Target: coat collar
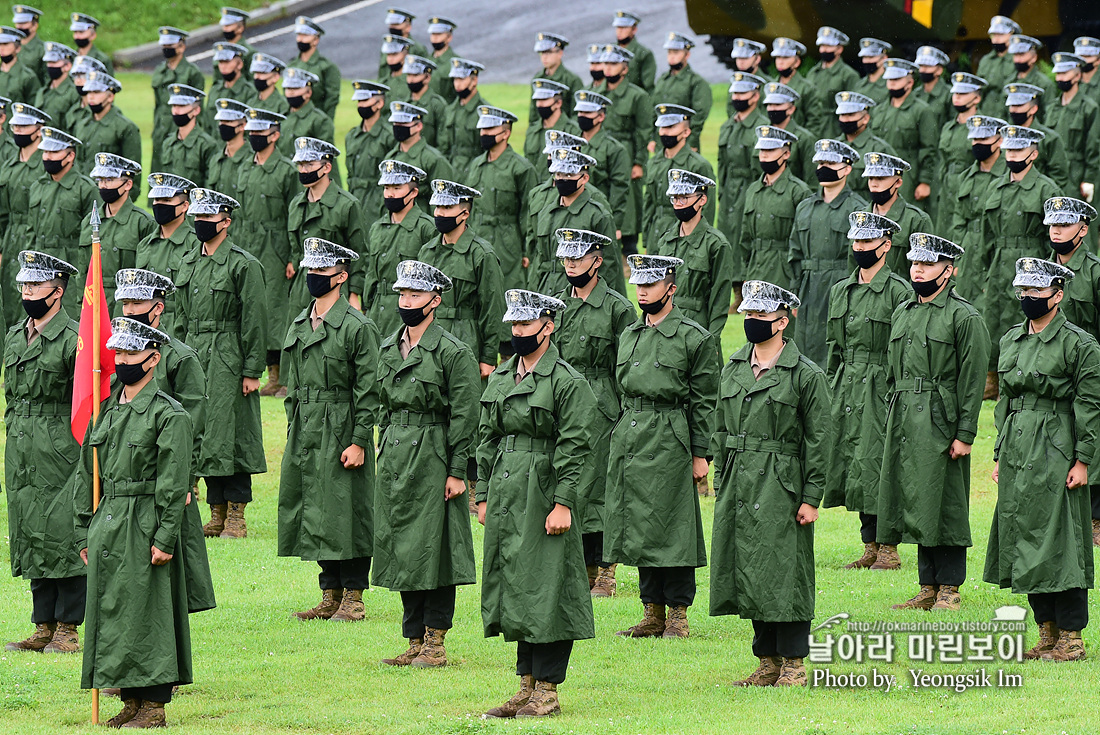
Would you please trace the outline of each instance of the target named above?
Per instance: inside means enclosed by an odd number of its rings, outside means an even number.
[[[138,394],[133,400],[126,404],[119,403],[119,408],[122,409],[128,408],[142,414],[146,413],[154,400],[159,389],[159,385],[155,376],[150,381]],[[119,382],[116,387],[117,391],[113,395],[117,402],[121,397],[124,386]]]
[[[859,283],[859,270],[858,266],[849,277],[843,282],[845,287],[848,288],[855,286],[868,286],[874,293],[882,293],[887,282],[893,273],[887,265],[884,265],[875,275],[870,283],[864,284]]]
[[[1044,343],[1048,343],[1053,340],[1061,328],[1066,324],[1067,320],[1063,311],[1061,308],[1048,325],[1040,332],[1036,336]],[[1013,341],[1018,341],[1027,337],[1032,336],[1029,332],[1030,321],[1026,319],[1016,328],[1016,333],[1013,337]]]
[[[683,314],[675,304],[675,296],[673,296],[673,307],[668,315],[654,328],[665,337],[673,337],[676,333],[683,319]],[[644,312],[639,319],[627,329],[634,331],[640,331],[650,327],[646,322],[646,315]]]
[[[948,287],[942,290],[939,295],[929,302],[920,302],[919,298],[915,292],[910,295],[909,300],[904,303],[906,310],[915,306],[928,305],[935,306],[939,308],[945,307],[955,292],[955,286],[953,282],[948,284]]]
[[[797,366],[801,354],[794,341],[789,338],[784,338],[784,347],[774,367],[770,369],[758,380],[753,373],[751,366],[751,358],[754,347],[753,343],[747,343],[730,357],[730,363],[738,366],[733,372],[733,379],[749,393],[755,392],[769,388],[777,384],[780,380],[782,374],[779,369],[790,370]]]

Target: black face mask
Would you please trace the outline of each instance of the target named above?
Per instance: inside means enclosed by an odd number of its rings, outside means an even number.
[[[237,137],[238,130],[232,126],[221,124],[218,125],[219,135],[222,140],[227,142],[232,140]]]
[[[384,197],[384,205],[386,210],[391,213],[396,213],[402,211],[407,206],[406,197]]]
[[[481,134],[479,137],[480,145],[482,149],[487,151],[493,148],[497,142],[497,135]]]
[[[171,59],[175,58],[178,54],[178,50],[174,47],[162,47],[162,54],[165,59]]]
[[[750,318],[746,317],[744,320],[744,330],[746,335],[746,339],[751,343],[758,344],[770,339],[775,335],[773,325],[779,320],[767,320],[756,318]]]
[[[891,88],[887,90],[890,97],[896,99],[904,97],[910,90],[907,88]]]
[[[5,63],[3,64],[8,64],[15,60],[15,55],[0,55],[0,62]]]
[[[988,160],[994,153],[992,144],[980,143],[976,143],[971,145],[971,151],[975,159],[980,162]]]
[[[685,65],[684,61],[676,64],[670,64],[669,67],[671,71],[679,71],[683,69]]]
[[[47,71],[48,75],[51,80],[56,80],[61,78],[64,74],[63,69],[59,67],[47,67]]]
[[[964,113],[970,109],[971,109],[972,105],[968,104],[964,105],[952,104],[953,107],[957,113]]]
[[[115,188],[100,188],[98,189],[101,199],[108,205],[117,202],[122,196],[121,187]]]
[[[1031,64],[1026,62],[1014,62],[1014,68],[1017,73],[1024,74],[1028,72],[1031,68]]]
[[[582,273],[575,275],[570,275],[566,274],[566,278],[571,285],[576,288],[584,288],[596,275],[596,268],[590,268],[590,269]]]
[[[173,123],[178,127],[183,127],[190,123],[193,119],[190,114],[173,114],[172,117]]]
[[[339,286],[333,286],[332,280],[335,276],[311,273],[306,273],[306,283],[308,291],[313,298],[319,298],[329,293]]]
[[[1063,92],[1067,92],[1073,89],[1076,83],[1074,80],[1057,80],[1056,85],[1059,90]]]
[[[564,197],[568,197],[576,193],[579,187],[579,181],[571,179],[555,179],[554,184],[560,196]]]
[[[883,257],[878,253],[881,246],[869,251],[865,251],[853,250],[853,258],[859,268],[864,269],[872,268]]]
[[[837,56],[836,52],[828,51],[826,52],[821,52],[819,57],[821,62],[826,63],[830,63],[834,61]]]
[[[1024,314],[1028,320],[1035,320],[1041,318],[1053,310],[1054,306],[1050,302],[1053,297],[1034,297],[1026,296],[1019,300]]]
[[[614,85],[618,83],[622,78],[622,74],[609,75],[605,73],[604,78],[610,85]]]
[[[423,80],[414,82],[406,81],[406,84],[411,94],[418,94],[423,90],[425,86],[425,82]]]
[[[937,292],[941,286],[939,281],[946,271],[949,266],[945,266],[944,270],[937,276],[931,280],[918,282],[911,280],[911,284],[916,294],[921,297],[926,298],[931,296]]]
[[[25,312],[32,318],[37,320],[43,318],[49,311],[52,307],[52,304],[47,303],[48,299],[54,294],[52,293],[39,299],[22,299],[22,304]]]
[[[393,134],[396,141],[401,142],[408,140],[412,135],[411,127],[406,125],[393,125]]]
[[[1079,246],[1080,241],[1077,237],[1069,241],[1063,242],[1050,241],[1051,248],[1059,255],[1067,255],[1074,251]]]
[[[461,99],[466,99],[475,91],[471,88],[461,89],[456,89],[456,95]]]
[[[447,45],[447,41],[438,41],[436,42],[431,42],[432,47],[436,51],[442,51]]]
[[[1026,125],[1031,112],[1009,112],[1010,118],[1013,124],[1020,126]]]
[[[17,134],[13,133],[12,135],[14,143],[20,148],[26,148],[34,143],[34,135]]]
[[[394,27],[388,27],[389,34],[394,36],[405,37],[405,32],[398,28]]]
[[[870,197],[873,203],[880,206],[886,204],[894,195],[897,191],[896,187],[881,191],[870,191]]]
[[[577,123],[582,132],[585,132],[593,130],[596,124],[595,120],[592,118],[578,115],[577,119]]]
[[[932,72],[919,72],[920,81],[924,84],[932,83],[935,79],[935,74]]]
[[[861,122],[857,120],[850,120],[848,121],[839,121],[839,126],[842,132],[846,135],[855,135],[860,132]]]
[[[238,76],[239,72],[235,70],[229,73],[221,72],[222,79],[226,82],[233,82]]]
[[[665,149],[671,149],[680,143],[679,137],[674,135],[659,135],[660,142]]]
[[[176,219],[178,215],[177,212],[178,205],[165,204],[161,203],[153,203],[152,208],[153,216],[158,225],[165,225]]]
[[[867,62],[861,62],[861,71],[864,76],[869,76],[874,73],[879,69],[879,65],[877,63]]]
[[[395,63],[388,64],[388,68],[392,74],[396,74],[400,73],[404,65],[403,61]]]
[[[232,32],[228,31],[223,31],[222,35],[225,40],[232,42],[236,38],[236,34]]]
[[[777,72],[780,77],[784,79],[790,78],[795,72],[795,68],[793,66],[786,69],[781,70],[777,68]]]
[[[459,225],[458,218],[462,215],[450,216],[445,216],[435,215],[434,218],[436,229],[442,234],[447,234],[454,231]]]
[[[531,354],[539,349],[543,341],[539,339],[539,333],[533,335],[521,336],[513,334],[511,338],[511,344],[514,352],[520,356],[525,356]]]
[[[91,112],[95,115],[102,113],[106,105],[103,103],[89,103],[88,107]]]
[[[219,233],[218,222],[214,222],[201,220],[196,220],[194,224],[195,235],[199,241],[205,243],[217,237]]]
[[[62,160],[55,160],[43,159],[43,165],[45,170],[48,174],[55,175],[61,172],[65,166],[65,162]]]
[[[84,89],[84,85],[75,85],[75,82],[74,85],[76,88],[79,96],[84,97],[87,93]]]
[[[553,106],[537,106],[536,109],[540,118],[543,120],[547,120],[552,117],[555,111]]]
[[[781,125],[787,120],[790,114],[788,110],[784,109],[779,110],[767,110],[767,116],[772,125]]]
[[[1024,171],[1032,161],[1034,159],[1026,159],[1021,161],[1012,161],[1006,160],[1006,167],[1013,173],[1018,174]]]
[[[404,324],[409,327],[415,327],[422,323],[434,310],[430,310],[425,312],[424,308],[406,308],[398,306],[398,312],[401,319]]]
[[[248,137],[249,144],[252,150],[256,152],[259,152],[267,148],[269,144],[269,138],[267,135],[259,134],[250,134]]]
[[[1089,73],[1093,71],[1096,67],[1096,62],[1087,62],[1081,67],[1084,74],[1085,73]]]
[[[749,100],[741,99],[731,99],[731,105],[734,110],[738,112],[743,112],[749,109],[750,105]]]
[[[681,222],[688,222],[698,213],[698,209],[694,205],[686,207],[678,208],[674,208],[673,211],[677,219]]]
[[[148,369],[144,365],[153,357],[151,356],[136,364],[116,363],[115,368],[115,373],[121,383],[125,385],[134,385],[140,382],[148,373]]]
[[[364,107],[357,107],[357,111],[362,120],[368,120],[376,116],[380,112],[381,108],[376,108],[369,106]]]
[[[639,307],[645,314],[652,315],[659,313],[666,305],[671,297],[671,285],[666,290],[665,295],[659,301],[643,304],[639,304]]]
[[[91,43],[91,39],[87,38],[74,38],[75,45],[79,48],[84,48],[88,47]]]
[[[126,315],[126,317],[135,321],[139,322],[148,326],[152,326],[152,311],[155,307],[155,303],[148,311],[140,314],[136,314]]]
[[[291,109],[300,109],[305,103],[305,99],[304,95],[298,95],[294,96],[286,96],[287,103]]]
[[[839,181],[841,177],[840,177],[839,172],[834,169],[824,166],[820,166],[815,169],[815,175],[820,183],[829,183]]]
[[[590,75],[594,83],[598,83],[604,79],[605,75],[602,69],[596,69],[594,70],[590,70]]]
[[[992,49],[998,54],[1002,54],[1006,52],[1008,47],[1007,43],[992,43]]]
[[[323,175],[320,169],[317,170],[306,172],[299,171],[298,175],[299,181],[301,184],[306,186],[314,184],[321,179]]]
[[[257,78],[253,78],[253,85],[258,92],[262,92],[268,89],[269,85],[269,81]]]
[[[296,43],[297,48],[300,53],[306,53],[310,51],[313,47],[312,43],[300,41]]]
[[[785,162],[784,158],[775,160],[769,161],[759,161],[760,167],[764,174],[769,175],[773,175],[779,171]]]

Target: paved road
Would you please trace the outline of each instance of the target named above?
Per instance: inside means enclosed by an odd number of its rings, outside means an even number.
[[[540,69],[533,47],[535,33],[543,30],[563,34],[573,42],[565,51],[565,65],[587,81],[586,46],[591,43],[615,41],[611,23],[613,11],[620,6],[642,16],[638,38],[657,54],[659,74],[667,69],[661,48],[665,35],[672,30],[690,35],[684,4],[675,0],[625,0],[611,4],[581,0],[562,0],[539,3],[528,0],[400,0],[399,5],[416,14],[412,36],[427,46],[426,17],[439,11],[458,23],[453,45],[459,54],[486,64],[487,70],[482,76],[483,83],[524,83]],[[321,44],[322,53],[339,66],[345,78],[376,76],[381,36],[386,33],[385,17],[388,0],[341,0],[315,9],[312,14],[327,30]],[[247,37],[259,48],[289,62],[296,54],[292,24],[283,21],[254,29]],[[712,83],[726,82],[730,71],[716,59],[702,36],[691,60],[692,66]],[[208,45],[188,49],[204,72],[211,69]]]

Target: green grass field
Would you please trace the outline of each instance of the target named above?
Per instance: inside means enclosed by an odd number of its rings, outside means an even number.
[[[286,422],[280,400],[262,399],[269,472],[255,479],[256,500],[248,509],[250,535],[246,541],[210,540],[209,550],[220,607],[191,618],[196,684],[185,688],[168,709],[169,723],[188,733],[442,733],[447,735],[520,732],[531,733],[682,734],[747,732],[892,734],[1096,733],[1100,719],[1100,647],[1086,630],[1091,660],[1073,664],[1010,664],[1002,668],[1023,675],[1023,688],[954,692],[912,688],[906,671],[910,666],[938,673],[965,673],[977,666],[910,663],[903,653],[879,669],[897,677],[900,686],[889,693],[853,690],[737,690],[727,685],[755,668],[748,620],[708,617],[709,573],[699,569],[697,603],[689,612],[693,635],[688,641],[624,640],[613,635],[640,617],[636,569],[620,568],[618,598],[594,601],[597,638],[576,645],[569,679],[560,687],[564,716],[543,722],[484,722],[478,715],[511,695],[515,688],[514,645],[482,637],[477,586],[459,592],[455,628],[446,641],[452,666],[440,671],[394,670],[378,661],[401,651],[399,595],[379,588],[365,594],[367,621],[357,624],[301,623],[289,615],[317,602],[316,565],[275,556],[278,477]],[[847,572],[840,567],[860,553],[857,517],[838,508],[823,511],[816,528],[818,622],[843,611],[859,621],[988,621],[999,606],[1027,601],[981,582],[981,569],[996,489],[989,477],[994,436],[992,403],[985,404],[974,454],[971,522],[975,534],[961,612],[937,615],[892,611],[888,607],[916,592],[915,549],[902,546],[903,570],[891,573]],[[80,657],[0,653],[0,733],[90,733],[90,693],[79,689]],[[30,593],[23,579],[0,578],[0,640],[20,639],[29,633]],[[147,76],[124,73],[119,105],[146,131],[151,128],[151,93]],[[483,92],[495,103],[517,111],[525,108],[525,87],[488,85]],[[716,87],[715,117],[703,136],[703,152],[713,161],[725,92]],[[722,337],[726,356],[744,342],[740,319],[732,316]],[[354,123],[354,111],[345,103],[336,118],[339,137]],[[832,666],[833,673],[870,672],[871,663]],[[704,523],[709,538],[714,500],[702,500]],[[117,712],[118,700],[104,698],[103,720]],[[474,523],[475,545],[480,562],[481,528]]]

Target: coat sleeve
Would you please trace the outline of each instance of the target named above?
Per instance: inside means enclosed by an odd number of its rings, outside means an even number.
[[[1075,420],[1075,459],[1091,467],[1098,447],[1098,427],[1100,427],[1100,347],[1095,340],[1090,337],[1081,339],[1076,355],[1073,408]]]
[[[89,441],[92,428],[90,419],[84,436],[76,469],[69,481],[71,483],[74,515],[74,540],[79,551],[87,548],[88,529],[93,513],[93,449]]]
[[[487,396],[497,375],[495,373],[489,376],[488,384],[480,400],[479,422],[476,455],[478,482],[475,492],[475,502],[486,502],[488,485],[494,460],[497,454],[501,435],[496,429],[495,413],[496,409],[493,398]]]
[[[259,262],[252,258],[247,258],[243,263],[239,273],[238,291],[241,305],[241,314],[240,337],[242,346],[243,366],[243,377],[258,379],[266,369],[266,339],[268,324],[263,269]]]
[[[689,396],[688,419],[691,450],[694,457],[710,457],[710,440],[716,428],[716,411],[721,369],[721,364],[717,345],[713,336],[708,334],[702,339],[698,340],[690,357],[691,363],[689,367]]]
[[[707,327],[718,346],[720,345],[722,332],[728,320],[734,276],[734,261],[733,250],[725,236],[719,230],[713,230],[714,245],[711,254],[712,287],[709,296],[708,312],[709,316]]]
[[[657,75],[657,65],[655,57],[652,52],[648,52],[642,55],[641,64],[639,74],[642,84],[640,85],[650,96],[654,92],[656,73]]]
[[[979,416],[984,392],[985,377],[988,371],[991,348],[990,338],[984,320],[976,311],[959,320],[956,327],[957,363],[958,374],[956,387],[959,416],[956,431],[956,439],[966,444],[973,444],[977,433]]]
[[[920,169],[917,183],[932,185],[943,180],[936,177],[939,137],[936,122],[936,116],[930,105],[926,105],[919,116],[918,125],[918,134],[920,148],[918,158]]]
[[[808,244],[804,241],[798,226],[800,218],[809,217],[808,198],[800,202],[796,208],[793,224],[789,238],[788,258],[792,271],[792,280],[791,289],[797,290],[802,272],[801,262],[806,256]]]
[[[329,62],[326,66],[321,82],[324,90],[324,102],[323,111],[330,120],[330,124],[339,103],[341,79],[340,71],[334,63]],[[325,140],[331,140],[331,137]]]
[[[1084,125],[1086,132],[1086,149],[1083,153],[1085,165],[1084,174],[1084,182],[1094,183],[1100,183],[1100,110],[1094,109],[1085,114]]]
[[[500,331],[504,312],[503,278],[499,261],[493,252],[483,253],[478,276],[478,289],[479,311],[477,318],[480,341],[480,353],[477,357],[480,363],[495,365],[497,361]]]
[[[133,161],[140,162],[142,149],[141,136],[140,132],[137,126],[131,123],[123,128],[120,138],[121,155]]]
[[[805,365],[799,365],[803,383],[800,397],[802,428],[804,443],[802,502],[818,508],[823,497],[826,481],[826,471],[832,452],[831,438],[835,432],[831,422],[830,395],[825,376],[819,369],[813,369]]]
[[[374,452],[374,431],[380,404],[378,392],[377,368],[380,350],[379,345],[380,341],[378,329],[372,321],[365,320],[359,326],[350,346],[354,350],[348,357],[353,368],[354,380],[352,387],[353,423],[352,442],[370,452]],[[354,318],[350,313],[346,318]]]
[[[846,310],[844,303],[845,291],[841,283],[837,283],[830,289],[827,312],[826,333],[826,347],[827,351],[826,374],[830,380],[834,377],[840,366],[843,348],[841,342],[843,338],[843,326],[841,318]]]
[[[155,502],[158,523],[153,538],[153,545],[164,553],[173,554],[181,527],[187,493],[190,488],[193,440],[192,436],[191,419],[186,412],[173,407],[164,411],[158,419],[157,434],[157,456]]]
[[[621,230],[628,205],[631,165],[625,147],[617,145],[609,147],[609,157],[602,163],[607,167],[609,175],[609,194],[608,199],[614,213],[617,229]],[[536,184],[532,182],[532,188]]]
[[[557,480],[554,491],[554,502],[573,509],[578,499],[587,497],[587,489],[584,484],[586,478],[592,478],[587,464],[593,460],[591,449],[591,412],[595,410],[597,401],[587,381],[582,378],[572,378],[559,363],[550,379],[554,380],[555,406],[558,434],[553,457],[553,463]]]
[[[347,241],[344,245],[358,254],[366,253],[368,249],[367,234],[361,204],[356,200],[350,200],[347,216]],[[357,260],[352,262],[349,275],[349,290],[353,293],[358,293],[355,286],[362,282],[366,264],[365,258],[361,257]]]
[[[1042,171],[1057,184],[1059,190],[1080,194],[1076,184],[1070,181],[1069,164],[1069,159],[1064,139],[1059,136],[1054,139],[1052,145],[1048,146],[1049,150],[1047,156],[1043,161]]]
[[[633,129],[635,158],[633,164],[645,166],[648,156],[648,149],[649,133],[655,130],[654,125],[655,120],[649,100],[648,95],[643,95],[638,97],[633,111],[634,123]]]
[[[198,468],[205,425],[205,397],[206,381],[203,369],[197,356],[188,354],[178,364],[171,387],[171,394],[183,407],[191,418],[193,444],[192,471]],[[192,476],[189,486],[194,486],[196,477]]]
[[[692,86],[690,107],[697,112],[692,119],[691,129],[694,135],[700,135],[709,116],[713,103],[713,92],[711,88],[701,76],[697,76],[694,80]]]
[[[443,364],[449,411],[446,436],[449,475],[461,479],[475,480],[477,478],[467,478],[469,457],[475,453],[478,431],[477,419],[482,385],[476,358],[468,347],[463,346],[446,354]]]

